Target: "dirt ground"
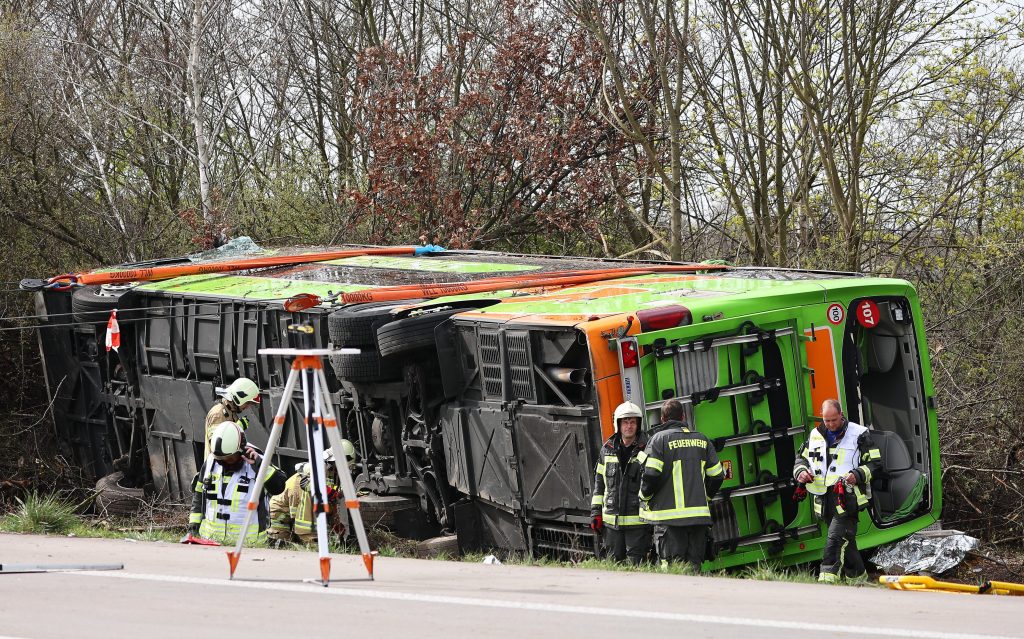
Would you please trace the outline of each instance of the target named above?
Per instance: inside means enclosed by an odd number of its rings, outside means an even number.
[[[947,573],[941,576],[942,580],[952,581],[969,584],[978,584],[988,581],[999,581],[1015,583],[1024,583],[1024,548],[1015,548],[997,547],[983,544],[978,550],[969,554],[965,561]]]

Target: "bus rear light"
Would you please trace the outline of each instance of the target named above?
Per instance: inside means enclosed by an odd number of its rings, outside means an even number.
[[[681,326],[692,325],[692,315],[688,308],[677,305],[670,305],[649,309],[640,310],[636,314],[640,322],[642,332],[661,330]]]
[[[632,368],[637,366],[639,359],[635,342],[629,341],[625,342],[620,342],[622,361],[623,368]]]

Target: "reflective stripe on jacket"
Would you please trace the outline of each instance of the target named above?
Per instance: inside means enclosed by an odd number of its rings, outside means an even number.
[[[631,448],[631,454],[623,469],[620,453],[625,451],[620,436],[617,432],[605,442],[600,451],[595,476],[592,500],[592,515],[601,514],[604,525],[616,529],[622,526],[634,526],[646,524],[639,517],[640,502],[639,495],[640,482],[643,470],[641,455],[646,444],[646,439],[642,433],[638,433],[637,440]]]
[[[833,446],[829,448],[824,431],[825,427],[821,425],[812,430],[800,451],[794,465],[794,480],[805,470],[813,475],[813,482],[806,484],[807,491],[816,496],[814,503],[815,514],[821,515],[821,498],[831,491],[835,485],[852,472],[858,479],[852,490],[857,509],[864,508],[870,498],[870,482],[882,463],[879,449],[873,445],[869,429],[852,422],[846,422],[842,433]],[[852,504],[837,503],[837,508],[840,513]]]
[[[221,464],[210,456],[202,471],[196,475],[193,481],[193,501],[189,524],[199,524],[199,536],[226,544],[236,543],[245,517],[251,488],[255,485],[257,468],[245,462],[234,472],[225,472]],[[256,520],[252,522],[246,534],[246,544],[264,538],[268,522],[268,494],[278,494],[284,489],[284,478],[280,471],[271,465],[264,482],[264,490],[258,503]]]
[[[666,428],[655,434],[647,445],[643,457],[645,466],[641,484],[640,497],[643,501],[639,515],[644,521],[666,525],[708,525],[712,523],[709,505],[710,498],[714,496],[724,479],[721,466],[713,445],[703,434],[689,430],[680,422],[669,422]]]
[[[294,534],[301,541],[306,542],[316,540],[315,519],[313,515],[312,486],[302,487],[304,477],[308,481],[310,473],[307,461],[297,466],[297,472],[286,481],[284,491],[271,499],[269,507],[270,517],[271,535],[278,538],[289,539],[290,534]],[[329,520],[337,519],[338,509],[332,506],[329,516]],[[337,488],[336,482],[328,482],[332,487]]]

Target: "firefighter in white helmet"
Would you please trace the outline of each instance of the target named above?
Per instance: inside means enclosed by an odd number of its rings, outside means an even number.
[[[252,380],[243,377],[235,380],[223,391],[221,399],[209,410],[205,420],[205,441],[203,461],[207,460],[211,451],[210,443],[213,432],[219,425],[226,421],[237,422],[243,431],[248,427],[249,419],[240,415],[250,407],[260,404],[260,389]]]
[[[296,465],[296,472],[287,481],[283,492],[271,499],[270,506],[271,527],[268,535],[280,543],[286,542],[313,543],[317,540],[313,504],[311,474],[308,461]],[[332,448],[324,450],[324,460],[326,464],[328,501],[331,507],[328,516],[328,527],[344,539],[347,530],[347,509],[338,506],[341,500],[335,470],[335,456]],[[348,473],[352,473],[355,466],[355,448],[349,440],[343,439],[342,444],[347,461]]]
[[[262,451],[247,443],[241,427],[236,422],[224,421],[214,430],[211,440],[211,454],[193,480],[193,499],[189,522],[189,533],[228,545],[236,543],[244,521],[251,490],[255,488],[257,472],[262,458]],[[246,543],[252,543],[265,538],[269,522],[269,496],[281,493],[285,486],[284,474],[274,466],[269,466],[257,508],[257,520],[251,524],[246,534]]]
[[[616,431],[604,444],[600,452],[595,475],[592,503],[592,517],[591,528],[601,535],[606,555],[620,562],[627,558],[634,564],[639,564],[648,556],[652,541],[652,528],[639,518],[639,489],[643,471],[642,456],[647,440],[642,430],[643,413],[640,407],[630,402],[624,402],[615,409],[613,417]]]

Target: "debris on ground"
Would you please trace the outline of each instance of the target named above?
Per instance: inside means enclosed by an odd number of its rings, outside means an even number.
[[[943,530],[916,533],[898,542],[884,546],[877,552],[871,561],[888,574],[906,574],[919,573],[942,574],[954,568],[964,560],[968,552],[975,550],[978,546],[978,539],[955,530]]]
[[[482,563],[490,565],[501,565],[502,562],[494,555],[488,555],[483,558]]]

